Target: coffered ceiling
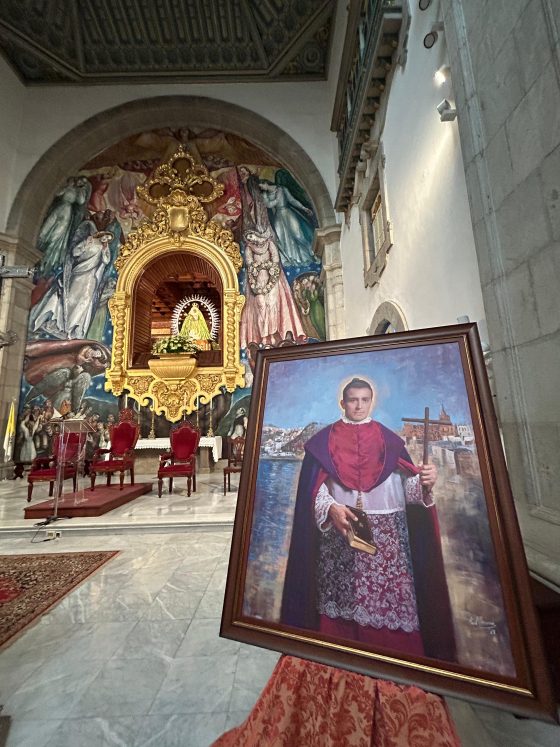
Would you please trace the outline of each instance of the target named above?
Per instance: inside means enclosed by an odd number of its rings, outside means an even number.
[[[0,50],[25,83],[32,84],[99,84],[119,82],[196,82],[258,80],[275,81],[325,79],[327,70],[328,55],[336,0],[0,0]]]

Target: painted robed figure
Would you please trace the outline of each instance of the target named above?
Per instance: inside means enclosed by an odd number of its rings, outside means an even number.
[[[318,432],[307,442],[298,486],[291,543],[283,592],[281,623],[319,631],[326,635],[414,656],[427,656],[450,661],[456,660],[454,636],[449,597],[443,563],[437,515],[432,493],[437,477],[435,465],[426,464],[416,467],[398,435],[370,417],[376,399],[372,383],[355,377],[344,386],[340,403],[343,413],[341,419]],[[351,547],[347,540],[348,529],[357,519],[353,507],[365,511],[376,550],[374,555]]]

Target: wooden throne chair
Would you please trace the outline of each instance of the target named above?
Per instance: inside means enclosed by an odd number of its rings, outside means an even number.
[[[240,473],[244,454],[245,442],[245,437],[228,438],[228,464],[223,468],[224,484],[224,496],[226,493],[226,482],[227,484],[227,491],[231,491],[231,473]]]
[[[111,485],[112,473],[119,472],[120,478],[120,491],[124,486],[124,478],[127,470],[130,474],[131,485],[134,485],[134,449],[139,438],[140,428],[134,411],[128,408],[121,410],[119,416],[119,422],[111,426],[109,430],[110,438],[110,449],[96,449],[89,467],[92,492],[95,488],[96,475],[104,472],[107,476],[107,486]],[[103,455],[109,455],[107,459],[103,459]]]
[[[200,437],[200,431],[192,426],[188,421],[184,421],[170,431],[170,451],[160,456],[160,463],[158,471],[158,498],[162,496],[162,485],[165,478],[169,478],[169,493],[173,493],[173,477],[187,477],[187,496],[191,496],[191,486],[196,493],[196,454]]]

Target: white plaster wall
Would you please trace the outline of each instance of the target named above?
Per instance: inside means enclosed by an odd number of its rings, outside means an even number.
[[[0,162],[2,166],[0,173],[0,231],[4,228],[5,223],[3,219],[15,194],[15,173],[17,169],[17,150],[21,131],[21,127],[26,90],[4,59],[0,56]]]
[[[372,288],[364,288],[362,242],[357,205],[352,210],[350,225],[344,227],[341,243],[344,271],[348,335],[365,334],[377,307],[384,301],[396,302],[404,312],[409,329],[456,323],[457,316],[468,315],[473,322],[484,318],[484,312],[457,122],[441,123],[435,107],[445,97],[451,98],[452,93],[447,84],[439,89],[433,78],[434,72],[445,60],[445,46],[441,38],[430,52],[423,47],[422,40],[434,20],[434,10],[420,12],[415,4],[411,4],[412,15],[406,66],[397,68],[391,84],[382,139],[386,161],[385,170],[388,210],[393,232],[393,244],[380,284]]]
[[[340,247],[342,266],[344,301],[345,337],[352,337],[365,335],[368,324],[368,320],[373,314],[373,310],[369,311],[373,303],[371,292],[364,289],[362,240],[358,209],[352,209],[347,220],[343,221],[341,234]]]
[[[331,195],[335,194],[335,176],[332,135],[329,130],[332,105],[328,82],[304,83],[245,83],[231,84],[123,85],[84,87],[63,86],[22,88],[22,94],[17,100],[17,129],[13,120],[16,115],[0,116],[0,142],[6,143],[10,132],[14,133],[8,146],[14,160],[10,181],[9,197],[0,203],[0,231],[5,229],[8,207],[24,179],[40,157],[67,132],[95,114],[127,102],[149,97],[176,95],[202,96],[227,101],[257,112],[281,128],[297,141],[315,163],[323,178]],[[0,67],[0,87],[9,86],[11,71]],[[185,123],[189,122],[189,111],[185,108]]]

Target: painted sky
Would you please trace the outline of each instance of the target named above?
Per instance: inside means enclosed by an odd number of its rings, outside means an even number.
[[[264,424],[288,428],[302,427],[313,421],[326,424],[339,418],[341,413],[339,405],[341,383],[355,376],[367,378],[375,383],[377,391],[377,403],[373,413],[374,418],[394,430],[402,429],[402,417],[423,417],[425,406],[429,407],[432,419],[438,417],[442,403],[455,424],[471,423],[471,419],[458,343],[446,343],[332,356],[271,362],[264,418]]]

